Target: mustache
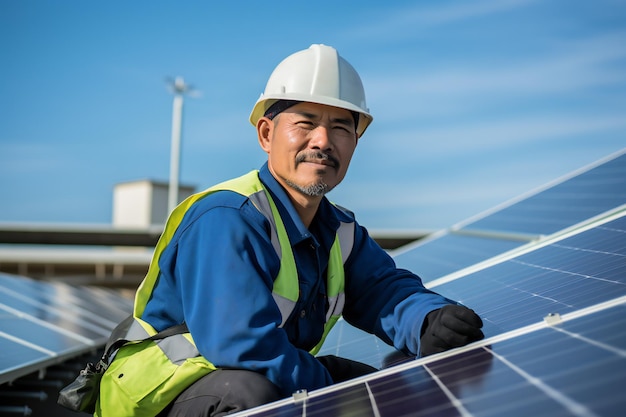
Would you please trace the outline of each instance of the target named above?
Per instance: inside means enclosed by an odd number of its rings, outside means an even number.
[[[333,156],[328,154],[321,151],[304,151],[297,155],[296,160],[297,165],[302,162],[314,162],[322,160],[323,161],[329,161],[334,168],[339,167],[339,160]]]

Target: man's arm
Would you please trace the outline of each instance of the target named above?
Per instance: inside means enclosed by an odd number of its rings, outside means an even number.
[[[397,268],[393,259],[370,238],[366,230],[357,225],[355,229],[355,246],[347,263],[346,290],[346,307],[344,314],[347,321],[366,331],[372,332],[386,342],[407,353],[418,356],[433,353],[464,344],[482,337],[480,318],[471,310],[461,316],[475,316],[468,325],[473,328],[466,334],[466,327],[459,326],[456,320],[457,307],[452,310],[445,306],[456,306],[460,309],[465,309],[452,300],[425,288],[418,276],[409,271]],[[444,312],[435,315],[435,311]]]

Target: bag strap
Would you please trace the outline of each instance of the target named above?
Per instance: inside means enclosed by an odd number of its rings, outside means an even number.
[[[131,324],[135,318],[131,315],[124,320],[113,330],[105,349],[104,353],[100,361],[100,365],[103,366],[108,367],[109,361],[109,357],[120,348],[127,343],[132,342],[152,341],[166,338],[173,335],[189,332],[186,323],[172,326],[163,330],[152,336],[139,340],[130,340],[118,337],[121,334],[125,334]]]

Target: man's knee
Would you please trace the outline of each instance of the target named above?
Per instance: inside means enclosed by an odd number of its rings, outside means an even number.
[[[275,401],[282,398],[278,387],[263,375],[257,372],[242,370],[220,370],[216,375],[217,383],[223,385],[225,393],[227,391],[227,397],[232,399],[243,398],[253,406]]]
[[[190,416],[217,416],[232,412],[240,411],[278,400],[282,397],[277,387],[264,376],[259,373],[243,370],[226,370],[220,369],[201,378],[182,392],[168,409],[167,417]]]

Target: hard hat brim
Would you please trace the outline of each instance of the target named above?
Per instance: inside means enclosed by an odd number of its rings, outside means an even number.
[[[363,134],[373,119],[370,113],[366,112],[361,108],[349,102],[343,100],[326,97],[322,99],[318,97],[313,98],[309,95],[289,93],[284,95],[274,94],[270,96],[263,95],[256,103],[250,115],[249,119],[252,125],[256,126],[257,122],[274,103],[279,100],[292,100],[327,105],[360,113],[359,124],[356,129],[356,131],[359,137]]]

